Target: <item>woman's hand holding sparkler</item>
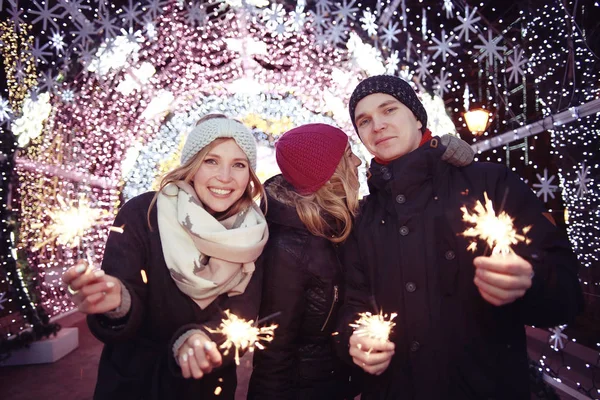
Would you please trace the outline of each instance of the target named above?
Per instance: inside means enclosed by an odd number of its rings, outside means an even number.
[[[116,278],[106,274],[103,270],[97,269],[92,269],[92,266],[82,261],[70,268],[63,274],[62,279],[71,295],[72,300],[77,306],[79,311],[88,314],[102,314],[116,309],[121,303],[121,282]]]
[[[482,256],[474,258],[475,274],[474,282],[483,298],[490,303],[497,306],[509,304],[522,297],[532,285],[533,271],[531,264],[527,261],[514,253],[504,255],[493,255],[489,257]]]
[[[352,358],[354,363],[360,367],[366,372],[373,375],[380,375],[388,368],[395,351],[395,347],[394,343],[387,340],[376,339],[355,332],[350,338],[350,348],[349,353]]]
[[[188,338],[180,347],[178,351],[178,361],[184,378],[190,378],[199,379],[210,372],[215,368],[222,364],[222,357],[215,343],[208,338],[208,336],[202,333],[195,333]]]

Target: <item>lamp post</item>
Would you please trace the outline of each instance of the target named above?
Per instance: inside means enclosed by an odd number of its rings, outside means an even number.
[[[488,125],[490,118],[490,112],[486,110],[481,108],[472,109],[464,113],[464,117],[468,128],[472,134],[478,136],[482,134],[486,129]]]

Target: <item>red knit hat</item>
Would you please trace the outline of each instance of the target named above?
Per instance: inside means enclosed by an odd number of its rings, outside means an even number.
[[[314,123],[300,126],[284,133],[276,143],[276,160],[284,178],[295,188],[297,192],[304,195],[314,193],[330,179],[344,154],[349,137],[341,130],[328,124]]]

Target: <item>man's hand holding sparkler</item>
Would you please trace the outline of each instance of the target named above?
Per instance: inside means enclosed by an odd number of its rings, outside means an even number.
[[[393,313],[389,315],[383,313],[375,314],[369,312],[359,313],[359,318],[349,326],[355,329],[349,341],[350,347],[349,353],[352,357],[355,364],[361,367],[364,371],[373,375],[379,375],[387,369],[391,361],[395,348],[395,344],[389,341],[389,337],[395,324],[393,321],[397,314]]]
[[[190,336],[179,348],[177,358],[184,378],[190,378],[199,379],[211,372],[214,368],[219,367],[222,363],[222,357],[216,345],[206,334],[198,332]]]
[[[355,332],[350,338],[350,348],[349,353],[352,358],[354,363],[360,367],[366,372],[373,375],[380,375],[388,368],[395,351],[395,347],[394,343],[387,340],[375,339]]]
[[[84,262],[80,262],[69,269],[63,274],[62,279],[66,285],[73,301],[77,306],[79,311],[88,314],[102,314],[114,310],[121,305],[121,282],[116,278],[107,274],[102,270],[98,269],[94,270],[91,265],[88,265]]]
[[[521,257],[514,253],[504,255],[492,255],[491,257],[479,256],[474,259],[475,273],[474,282],[483,298],[490,303],[497,306],[509,304],[522,297],[532,285],[533,271],[531,264]]]

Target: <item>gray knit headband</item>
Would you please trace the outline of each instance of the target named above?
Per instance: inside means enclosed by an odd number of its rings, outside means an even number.
[[[181,165],[185,164],[191,159],[200,151],[216,139],[221,138],[233,138],[238,145],[246,155],[253,170],[256,170],[257,151],[255,138],[247,127],[241,123],[227,118],[214,118],[202,122],[191,130],[187,138],[182,151],[181,158]]]
[[[424,133],[427,128],[427,114],[424,107],[409,83],[402,79],[394,76],[386,75],[379,75],[370,77],[360,82],[351,95],[349,103],[349,110],[351,122],[358,133],[358,130],[355,121],[355,110],[359,101],[372,94],[379,93],[387,94],[392,96],[409,108],[422,125],[421,131]]]

